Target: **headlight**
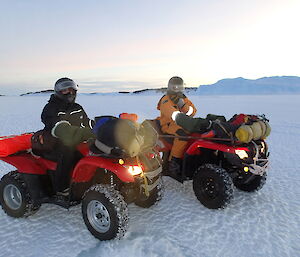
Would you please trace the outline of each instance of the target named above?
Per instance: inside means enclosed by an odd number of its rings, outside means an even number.
[[[241,159],[248,158],[248,155],[246,151],[244,150],[235,150],[235,152],[239,157]]]
[[[130,166],[127,168],[130,174],[134,176],[134,175],[138,175],[142,173],[143,171],[141,167],[137,166]]]

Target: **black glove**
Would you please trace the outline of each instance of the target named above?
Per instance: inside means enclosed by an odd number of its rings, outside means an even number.
[[[180,98],[177,104],[178,108],[181,109],[185,104],[184,100],[182,99],[184,98]]]
[[[222,122],[226,122],[226,118],[223,116],[212,114],[208,114],[206,117],[207,120],[213,121],[218,120]]]

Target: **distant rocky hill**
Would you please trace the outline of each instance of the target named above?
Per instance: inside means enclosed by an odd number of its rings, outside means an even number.
[[[136,94],[161,93],[166,93],[167,89],[168,88],[157,88],[155,89],[145,89],[129,92],[131,91],[122,91],[111,93],[96,93],[98,92],[90,93],[83,93],[86,95],[105,94],[103,95],[110,94]],[[43,91],[30,92],[23,94],[19,95],[22,96],[34,95],[43,94],[47,94],[54,93],[54,90],[41,90]],[[186,90],[187,93],[192,92],[196,92],[198,88],[196,87],[187,87]]]
[[[166,93],[167,89],[167,87],[163,88],[159,88],[149,89],[144,89],[131,92],[127,91],[117,92],[120,93],[124,93],[122,94],[127,93],[137,94],[152,93],[162,93],[162,94]],[[187,93],[191,92],[195,92],[197,91],[197,87],[186,87],[185,89]]]
[[[54,93],[54,90],[41,90],[43,91],[30,92],[19,95],[22,96],[31,95],[38,94],[45,94]]]
[[[237,95],[260,94],[300,94],[300,77],[294,76],[277,76],[275,77],[266,77],[254,80],[246,79],[241,77],[232,79],[224,79],[219,81],[214,84],[208,85],[202,85],[198,88],[197,93],[203,95]]]

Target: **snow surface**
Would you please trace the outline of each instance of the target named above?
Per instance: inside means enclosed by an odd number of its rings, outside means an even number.
[[[123,239],[106,242],[101,242],[95,239],[86,228],[82,219],[80,205],[67,210],[57,206],[44,204],[37,213],[29,218],[15,219],[8,216],[0,209],[0,257],[55,256],[73,257],[102,256],[221,256],[265,256],[300,256],[300,118],[298,112],[300,108],[299,95],[271,96],[260,96],[190,96],[198,109],[198,116],[202,117],[209,113],[222,114],[229,118],[236,113],[265,113],[269,119],[273,130],[268,140],[271,153],[271,165],[267,182],[263,189],[256,193],[248,193],[235,190],[233,202],[225,210],[209,210],[199,203],[193,193],[191,182],[187,182],[183,185],[169,178],[164,178],[165,186],[165,197],[155,206],[148,209],[143,209],[132,204],[129,206],[130,216],[129,230]],[[0,102],[0,136],[35,131],[41,128],[40,113],[49,96],[29,96],[25,97],[1,97]],[[156,106],[160,96],[125,95],[111,96],[89,96],[79,95],[78,102],[84,106],[90,117],[101,115],[117,115],[122,112],[134,112],[138,114],[141,121],[146,118],[155,118],[158,114]],[[12,169],[10,165],[0,162],[0,177]]]

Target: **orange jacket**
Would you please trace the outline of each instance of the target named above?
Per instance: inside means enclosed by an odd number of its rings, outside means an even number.
[[[171,100],[169,95],[164,95],[160,100],[158,103],[157,108],[160,112],[162,114],[158,118],[160,121],[161,126],[163,132],[166,132],[167,128],[168,127],[176,125],[175,121],[173,121],[171,116],[173,112],[178,111],[185,113],[189,112],[189,107],[193,107],[193,113],[189,116],[193,116],[195,115],[197,110],[193,104],[187,97],[183,98],[184,102],[185,102],[184,106],[180,109],[178,107],[175,103]]]

